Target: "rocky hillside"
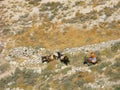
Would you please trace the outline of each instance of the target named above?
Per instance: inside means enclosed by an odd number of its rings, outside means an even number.
[[[120,79],[119,74],[120,66],[119,68],[120,60],[120,40],[115,40],[117,41],[112,41],[101,43],[96,45],[86,46],[80,48],[68,49],[67,49],[62,52],[69,57],[70,61],[70,65],[66,66],[66,65],[57,60],[55,60],[47,64],[48,63],[44,64],[41,62],[41,52],[45,54],[51,53],[49,52],[51,51],[40,48],[42,49],[35,49],[24,47],[15,48],[9,51],[9,53],[7,56],[3,56],[1,61],[0,70],[1,75],[0,76],[0,89],[3,90],[54,90],[74,90],[72,89],[79,90],[110,90],[119,90],[120,88]],[[84,56],[89,56],[89,49],[90,51],[94,51],[96,56],[99,61],[96,65],[92,65],[88,66],[83,64]],[[4,50],[1,54],[1,57],[4,53],[5,55]],[[107,46],[107,47],[104,46],[108,45]]]
[[[80,0],[29,0],[1,0],[0,3],[1,16],[0,21],[0,33],[5,42],[7,42],[7,46],[8,48],[12,48],[22,46],[43,47],[49,49],[62,49],[74,47],[77,47],[85,45],[93,44],[101,42],[120,38],[120,14],[119,16],[120,10],[120,0],[87,0],[88,1]]]
[[[120,90],[120,77],[119,75],[120,71],[119,63],[120,64],[120,5],[120,0],[0,0],[0,90]],[[67,66],[59,61],[55,60],[47,64],[43,64],[41,60],[41,55],[47,55],[52,54],[56,51],[60,51],[69,57],[70,61],[70,65]],[[98,57],[99,62],[95,65],[87,66],[89,65],[83,65],[84,56],[89,56],[89,51],[94,51],[96,56]]]

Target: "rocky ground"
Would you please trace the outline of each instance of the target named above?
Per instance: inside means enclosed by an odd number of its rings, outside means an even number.
[[[7,85],[4,84],[5,87],[9,87],[4,90],[42,90],[47,89],[57,90],[58,85],[61,85],[60,90],[68,90],[70,89],[69,84],[72,85],[75,81],[75,84],[70,88],[76,88],[76,90],[82,89],[84,90],[89,89],[93,90],[94,89],[101,90],[111,89],[113,90],[120,87],[118,87],[120,83],[119,78],[119,68],[120,50],[119,52],[120,46],[120,39],[112,41],[114,40],[107,42],[105,42],[95,45],[90,45],[82,47],[71,49],[66,49],[61,52],[67,55],[68,55],[70,60],[71,64],[67,66],[56,60],[50,63],[46,64],[42,64],[41,60],[41,56],[44,52],[44,54],[49,54],[46,52],[50,52],[51,51],[40,48],[42,49],[36,49],[36,50],[30,47],[29,48],[25,47],[20,47],[10,50],[8,55],[4,56],[5,61],[9,62],[7,66],[9,65],[9,67],[4,66],[5,64],[3,63],[3,67],[1,63],[1,72],[0,79],[1,79],[0,83],[6,83]],[[100,62],[98,64],[89,66],[85,65],[83,65],[83,59],[85,55],[89,55],[89,51],[91,51],[91,50],[95,52],[96,56],[99,57]],[[32,78],[28,78],[28,86],[24,86],[26,82],[22,82],[20,78],[25,75],[29,75],[27,76]],[[33,85],[34,86],[30,87],[31,83],[29,83],[32,79],[35,80]],[[31,71],[32,70],[31,74],[33,75],[33,79],[29,72],[28,74],[24,74],[22,75],[22,73],[27,73],[27,71]],[[17,86],[17,88],[10,89],[11,86]],[[8,85],[13,82],[11,81],[18,83],[17,85],[13,84],[15,83]],[[9,78],[8,81],[5,81],[4,77],[5,78]],[[12,79],[16,77],[16,75],[17,77],[17,80]],[[54,83],[53,81],[58,82],[60,83]],[[5,53],[2,51],[1,55]],[[40,76],[36,76],[37,73]],[[1,86],[1,89],[5,88]],[[22,76],[17,76],[19,74]],[[24,77],[24,79],[27,79],[27,78]],[[18,80],[20,79],[20,83]],[[108,45],[107,46],[107,47],[104,46]],[[23,86],[20,85],[24,84],[23,85]],[[34,76],[35,73],[35,78]],[[61,84],[64,83],[66,84]]]
[[[119,16],[120,10],[120,0],[74,0],[0,0],[0,90],[120,90],[120,79],[119,75],[120,67],[119,68],[120,60],[120,14]],[[47,55],[52,54],[57,51],[60,51],[69,57],[70,61],[70,65],[67,66],[59,61],[55,60],[47,64],[43,64],[41,60],[41,55]],[[98,57],[99,62],[95,65],[84,65],[83,62],[84,56],[89,56],[90,51],[94,51],[96,56]]]

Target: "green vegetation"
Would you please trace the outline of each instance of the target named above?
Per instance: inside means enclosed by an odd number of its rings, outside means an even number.
[[[104,73],[104,68],[109,67],[109,64],[110,66],[111,62],[103,62],[101,63],[97,64],[99,65],[91,66],[90,68],[92,71],[100,73]]]
[[[0,80],[0,90],[4,90],[6,86],[7,87],[8,87],[8,83],[11,82],[12,82],[12,76],[7,76],[9,77],[6,77]]]
[[[4,36],[5,34],[6,36],[9,35],[11,30],[6,28],[7,29],[5,29],[2,31]]]
[[[112,64],[111,61],[107,61],[105,60],[109,58],[108,52],[109,53],[111,52],[111,48],[107,48],[101,51],[95,51],[95,55],[98,56],[101,62],[98,62],[98,64],[90,66],[88,66],[91,70],[92,72],[83,71],[79,71],[74,74],[68,75],[68,76],[66,75],[69,70],[71,70],[72,67],[67,67],[63,69],[61,69],[64,64],[63,64],[58,61],[53,61],[47,64],[47,66],[42,72],[40,75],[38,73],[34,73],[33,70],[27,69],[20,70],[19,68],[16,68],[15,73],[11,74],[13,75],[0,80],[0,89],[2,90],[6,87],[12,87],[10,88],[18,87],[23,88],[27,90],[32,90],[33,87],[37,84],[38,86],[36,90],[40,90],[40,89],[44,90],[48,90],[51,88],[57,90],[55,89],[61,90],[71,90],[76,89],[76,90],[80,89],[85,90],[94,90],[93,88],[85,86],[86,85],[89,83],[94,83],[97,77],[96,78],[96,74],[101,75],[99,74],[104,74],[105,76],[111,78],[108,80],[113,81],[118,81],[120,78],[119,73],[120,67],[119,69],[120,61],[120,57],[118,57],[113,61],[116,63]],[[84,56],[86,55],[89,56],[89,54],[86,54],[82,52],[80,52],[74,55],[68,54],[65,54],[69,57],[71,64],[77,67],[82,67],[83,65]],[[115,56],[114,55],[118,54],[118,50],[117,52],[111,54],[111,55]],[[119,88],[118,86],[114,86],[115,89],[118,90],[119,90]],[[8,86],[8,82],[9,83],[12,82],[12,84]],[[56,69],[58,69],[58,72],[55,72]],[[113,44],[118,46],[120,44]],[[105,58],[103,59],[102,57],[104,56]],[[58,88],[59,86],[59,89]]]
[[[67,74],[68,71],[71,70],[71,67],[68,67],[64,69],[59,73],[66,74]]]
[[[77,12],[76,13],[74,18],[69,19],[65,20],[65,23],[78,23],[76,22],[85,23],[87,21],[92,20],[96,20],[98,17],[98,12],[94,10],[95,11],[92,11],[86,14],[79,13],[79,11]]]
[[[108,58],[112,58],[114,55],[113,50],[112,52],[111,48],[107,48],[103,50],[102,49],[101,54],[102,56],[106,56]]]
[[[34,72],[35,71],[27,69],[21,70],[18,68],[16,68],[15,73],[12,74],[12,76],[8,76],[0,80],[0,89],[3,90],[4,90],[5,87],[10,87],[12,88],[16,87],[25,88],[30,88],[30,87],[35,85],[38,81],[39,74]],[[8,85],[8,83],[13,83],[9,86]],[[33,89],[28,89],[31,90]]]
[[[83,88],[83,85],[86,83],[94,82],[94,77],[91,73],[85,72],[79,72],[77,73],[72,75],[68,77],[64,77],[61,81],[63,81],[59,84],[61,85],[61,89],[59,90],[71,90],[75,89],[78,90],[78,88]]]
[[[75,4],[77,6],[81,6],[85,7],[86,6],[86,2],[84,1],[76,1]]]
[[[115,85],[114,88],[114,90],[120,90],[120,86],[119,85]]]
[[[62,7],[62,3],[58,2],[50,2],[46,3],[43,3],[40,10],[42,11],[49,10],[57,11],[58,9]]]
[[[41,0],[25,0],[30,2],[28,3],[35,6],[39,5]]]
[[[120,42],[117,42],[119,43],[114,43],[116,44],[112,45],[111,49],[115,54],[119,49],[120,51]]]
[[[68,55],[69,59],[70,59],[70,63],[76,66],[81,66],[83,64],[84,60],[85,53],[81,52],[78,53],[74,55]]]
[[[105,74],[110,77],[111,82],[112,81],[115,81],[120,80],[120,74],[119,76],[120,66],[119,68],[120,64],[120,57],[115,59],[116,62],[112,65],[110,66],[112,67],[110,67],[105,70]]]
[[[0,65],[0,72],[3,73],[6,71],[8,71],[10,67],[9,63],[5,63],[5,64]]]

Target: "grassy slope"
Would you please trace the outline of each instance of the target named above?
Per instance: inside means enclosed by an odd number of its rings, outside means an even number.
[[[80,30],[76,27],[66,27],[63,33],[58,31],[60,30],[55,27],[51,29],[53,30],[51,31],[47,33],[46,34],[43,30],[44,28],[43,26],[38,28],[34,26],[28,30],[25,32],[19,35],[13,36],[12,38],[17,41],[16,42],[15,45],[18,46],[27,46],[40,47],[44,47],[48,49],[62,49],[66,48],[77,47],[90,44],[98,43],[100,42],[112,40],[120,38],[120,31],[118,30],[104,30],[98,31],[95,29],[87,31],[85,30]],[[33,36],[30,36],[31,33],[33,33]]]
[[[119,85],[120,85],[119,78],[120,80],[119,73],[119,69],[120,69],[119,65],[120,61],[119,63],[120,56],[119,51],[117,52],[112,52],[111,50],[107,49],[106,49],[102,51],[99,51],[99,55],[96,53],[96,57],[97,56],[101,56],[101,60],[98,64],[90,66],[83,65],[82,62],[83,53],[76,54],[75,56],[70,57],[70,58],[72,65],[69,66],[64,69],[60,69],[60,71],[56,73],[53,71],[57,68],[52,68],[55,64],[54,65],[52,64],[56,62],[54,62],[47,64],[50,66],[46,68],[45,71],[42,72],[41,79],[41,83],[38,83],[39,89],[42,90],[47,90],[51,87],[53,90],[74,90],[72,89],[79,90],[113,90],[120,90],[117,88],[120,88]],[[84,70],[78,71],[76,73],[68,75],[67,73],[71,70],[73,66],[77,68],[83,68],[90,67],[88,68],[92,71],[91,72],[85,71]],[[88,85],[88,84],[92,84],[93,86],[93,88]],[[108,53],[110,56],[110,54],[114,57],[108,57]],[[62,64],[61,66],[63,66]],[[45,77],[46,75],[46,79]],[[46,84],[43,84],[44,83]],[[58,88],[59,86],[59,89]]]

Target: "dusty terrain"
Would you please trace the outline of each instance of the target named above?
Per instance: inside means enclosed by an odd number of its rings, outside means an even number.
[[[120,0],[0,0],[0,90],[120,90],[120,77],[119,75],[120,71],[119,63],[120,65]],[[52,54],[56,51],[60,51],[69,57],[70,61],[70,65],[67,66],[60,62],[56,60],[52,62],[47,64],[43,64],[41,60],[41,55],[47,55]],[[85,55],[89,56],[90,51],[94,51],[96,56],[99,58],[99,62],[95,65],[88,66],[83,64],[83,60]]]

